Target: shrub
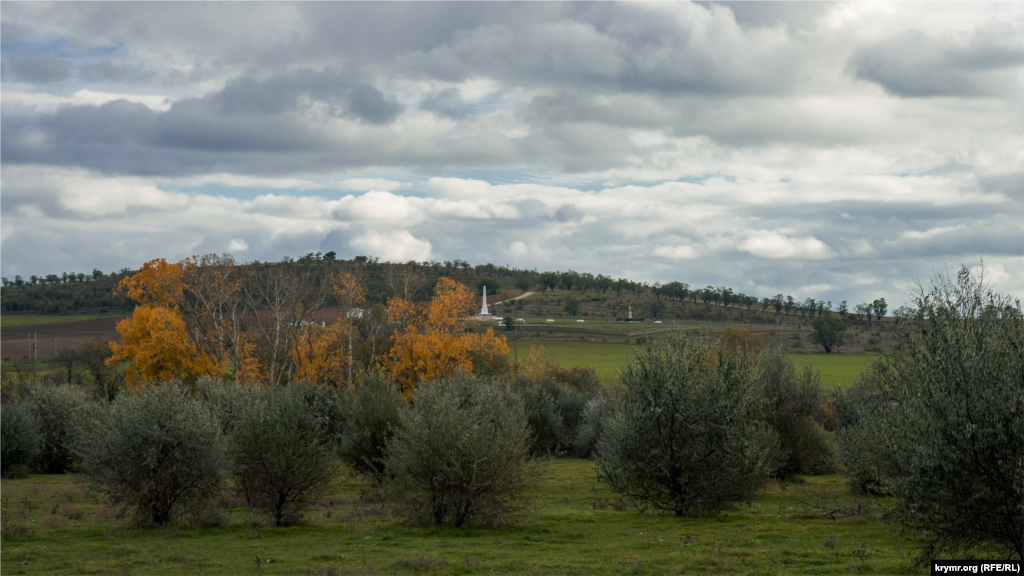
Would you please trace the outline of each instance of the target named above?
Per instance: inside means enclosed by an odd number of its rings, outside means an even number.
[[[336,470],[329,444],[325,441],[324,430],[327,424],[324,418],[316,415],[306,401],[304,390],[274,388],[265,390],[253,402],[244,408],[235,423],[232,435],[232,475],[236,488],[249,504],[272,515],[276,525],[280,526],[297,521],[303,508],[313,504],[333,480]]]
[[[836,434],[839,458],[845,468],[848,486],[855,492],[884,495],[888,493],[883,481],[884,477],[898,474],[898,466],[889,460],[890,456],[884,449],[886,431],[880,422],[881,415],[893,396],[890,386],[895,376],[895,362],[899,360],[891,355],[866,364],[850,388],[839,394],[836,399],[836,414],[839,421],[839,430]]]
[[[871,456],[866,463],[854,460],[850,466],[876,476],[894,498],[895,508],[890,517],[906,527],[924,529],[928,539],[923,558],[950,555],[979,546],[993,547],[1012,558],[1024,559],[1024,334],[1024,319],[1019,302],[994,293],[964,267],[955,280],[939,275],[928,290],[918,287],[912,312],[903,314],[896,332],[899,344],[873,376],[874,387],[886,395],[866,412],[860,423],[843,430],[844,457],[857,442],[868,442]]]
[[[382,477],[385,469],[384,461],[385,449],[401,423],[401,414],[409,408],[401,395],[378,371],[361,377],[352,389],[344,391],[341,404],[345,425],[338,442],[338,454],[343,462],[358,472],[368,474],[378,480]]]
[[[54,474],[63,473],[71,468],[73,456],[70,445],[73,422],[79,409],[88,402],[88,395],[79,388],[66,385],[51,386],[41,385],[33,388],[26,402],[31,408],[38,423],[42,442],[41,451],[36,461],[36,467],[41,473]]]
[[[589,457],[593,455],[606,423],[610,417],[614,415],[618,398],[613,395],[596,395],[585,404],[573,444],[575,454],[581,457]]]
[[[402,424],[387,450],[386,465],[389,476],[388,487],[398,506],[412,522],[456,526],[510,524],[526,506],[526,497],[536,477],[536,469],[529,459],[530,435],[521,399],[508,388],[470,376],[457,375],[421,388],[416,392],[414,408],[402,413]]]
[[[774,475],[780,478],[789,478],[798,474],[815,474],[827,472],[833,468],[835,456],[828,434],[814,418],[821,412],[824,401],[819,374],[809,362],[799,374],[793,362],[782,348],[774,347],[764,351],[758,358],[757,389],[763,404],[761,418],[778,437],[778,449],[774,451],[772,464]]]
[[[263,392],[262,387],[257,385],[243,385],[227,380],[202,376],[197,381],[194,387],[194,397],[202,401],[215,417],[226,439],[230,440],[230,436],[238,419],[247,406],[251,405]]]
[[[224,460],[224,441],[216,418],[204,404],[190,398],[188,389],[178,383],[171,382],[159,386],[147,385],[133,394],[121,394],[106,408],[92,407],[81,412],[73,444],[80,471],[84,479],[113,502],[134,508],[138,523],[164,525],[180,518],[183,513],[199,512],[208,499],[221,487],[221,471]]]
[[[5,478],[16,478],[28,476],[31,472],[31,466],[41,451],[42,443],[38,422],[31,407],[24,401],[5,401],[0,406],[0,468],[0,474]]]
[[[530,450],[531,455],[550,454],[564,448],[565,438],[565,430],[562,416],[559,412],[554,397],[546,384],[551,381],[543,381],[539,382],[520,378],[513,380],[512,386],[521,399],[532,439]]]
[[[520,376],[509,380],[514,391],[521,397],[533,437],[531,455],[560,454],[585,455],[585,451],[581,452],[575,445],[584,410],[588,402],[598,394],[598,389],[587,386],[580,388],[559,380],[550,373],[546,373],[535,379]]]
[[[292,382],[290,386],[292,392],[298,395],[305,403],[308,409],[322,424],[321,439],[325,446],[329,446],[331,450],[335,450],[342,435],[347,426],[345,412],[341,404],[342,400],[334,388],[303,383]]]
[[[573,389],[592,393],[600,389],[600,381],[596,371],[593,367],[588,367],[576,366],[567,368],[557,365],[551,370],[551,374],[556,381]]]
[[[719,511],[730,502],[748,501],[768,475],[769,435],[754,425],[757,406],[750,363],[722,348],[716,356],[708,346],[689,346],[683,338],[672,338],[669,342],[645,345],[624,369],[620,378],[628,391],[611,418],[606,421],[597,448],[597,475],[616,492],[634,501],[641,507],[670,511],[679,516],[703,515]]]

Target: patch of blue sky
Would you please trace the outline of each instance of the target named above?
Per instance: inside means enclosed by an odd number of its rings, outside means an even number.
[[[546,173],[538,171],[525,169],[503,170],[472,169],[468,170],[458,170],[448,171],[437,176],[483,181],[493,185],[530,184],[550,184],[550,177]]]
[[[68,38],[52,38],[44,40],[22,40],[10,43],[0,44],[0,49],[6,51],[37,55],[55,55],[68,60],[105,58],[123,47],[123,43],[107,46],[96,46],[80,49],[68,49]]]
[[[516,169],[514,170],[458,170],[436,175],[441,176],[484,181],[492,185],[533,184],[546,186],[570,188],[584,192],[599,192],[604,189],[631,186],[650,188],[669,181],[699,184],[711,178],[717,178],[733,182],[737,179],[733,176],[719,173],[708,173],[691,175],[669,180],[660,179],[650,180],[611,178],[602,174],[569,174],[540,170]]]
[[[327,199],[337,199],[348,195],[361,196],[371,190],[344,190],[336,188],[329,184],[320,184],[317,188],[301,187],[240,186],[232,186],[214,183],[209,183],[196,186],[178,184],[164,184],[159,187],[168,192],[185,194],[193,196],[202,195],[230,198],[241,200],[249,200],[266,195],[305,197],[317,197]],[[414,184],[411,189],[400,189],[389,192],[401,196],[424,198],[434,196]]]

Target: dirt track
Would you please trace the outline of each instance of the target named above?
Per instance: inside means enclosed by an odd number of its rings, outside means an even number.
[[[53,356],[56,346],[79,350],[86,344],[96,340],[105,341],[112,340],[120,342],[120,336],[116,330],[116,323],[121,318],[111,317],[71,322],[32,325],[4,328],[0,331],[0,342],[2,342],[2,356],[4,360],[27,357],[30,349],[28,335],[33,334],[37,337],[39,358],[49,358]]]

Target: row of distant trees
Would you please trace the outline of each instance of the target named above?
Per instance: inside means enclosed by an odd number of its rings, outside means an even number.
[[[759,307],[762,313],[772,309],[778,314],[806,316],[810,318],[837,313],[844,321],[850,318],[870,320],[884,318],[888,306],[883,298],[849,307],[846,300],[834,306],[831,301],[808,298],[802,301],[783,294],[762,298],[736,291],[726,286],[695,287],[680,281],[649,283],[572,270],[541,272],[491,264],[473,265],[462,259],[398,263],[381,262],[379,258],[361,255],[347,261],[338,258],[335,251],[308,253],[296,259],[286,255],[279,263],[252,263],[307,268],[334,268],[358,265],[366,288],[365,293],[368,302],[383,304],[394,291],[392,278],[404,267],[422,278],[411,297],[422,300],[429,298],[434,283],[441,277],[452,277],[471,282],[475,279],[478,293],[486,283],[490,295],[512,287],[524,292],[535,288],[545,291],[558,289],[582,293],[590,292],[653,296],[651,315],[657,316],[663,301],[688,302],[740,307],[750,310]],[[27,280],[18,275],[12,280],[2,277],[4,309],[8,311],[34,311],[48,313],[100,308],[132,310],[131,300],[113,298],[111,293],[116,282],[139,271],[125,269],[107,274],[95,268],[91,274],[71,272],[41,276],[32,275]]]
[[[101,280],[107,276],[103,271],[94,268],[90,274],[79,272],[62,272],[60,275],[56,274],[48,274],[44,276],[31,275],[27,280],[20,275],[16,275],[12,281],[5,277],[0,280],[3,286],[18,286],[44,284],[55,284],[80,283],[91,281]],[[126,274],[131,272],[129,268],[124,268],[119,272],[111,272],[110,275],[115,276],[119,274]]]

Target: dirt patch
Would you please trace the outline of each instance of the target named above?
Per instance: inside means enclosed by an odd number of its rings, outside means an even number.
[[[116,329],[117,322],[123,318],[105,317],[72,322],[18,326],[0,330],[0,340],[3,360],[27,357],[30,351],[29,334],[34,336],[38,343],[38,358],[52,358],[58,347],[79,350],[88,343],[98,340],[120,342],[120,336]]]

